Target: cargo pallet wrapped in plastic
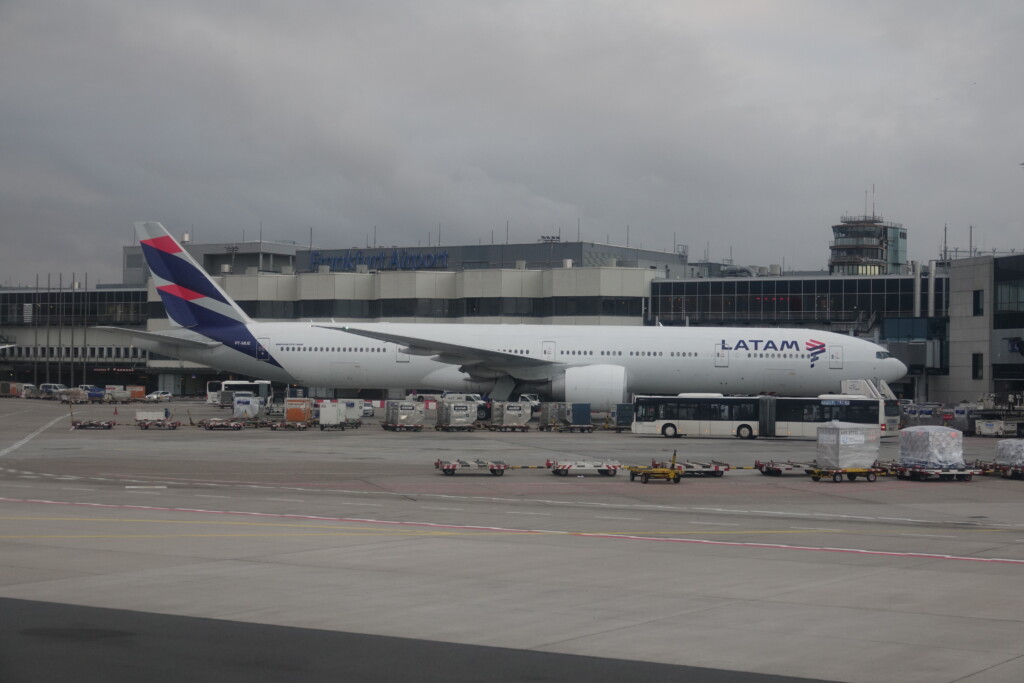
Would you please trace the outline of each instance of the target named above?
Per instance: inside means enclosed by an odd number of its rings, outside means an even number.
[[[900,430],[899,455],[898,463],[903,466],[933,469],[950,468],[964,468],[963,451],[963,436],[961,431],[947,427],[935,426],[918,426]]]
[[[997,442],[995,452],[995,464],[1002,466],[1017,467],[1024,466],[1024,439],[1006,439]]]
[[[816,462],[821,469],[867,469],[872,467],[878,458],[881,433],[879,427],[835,421],[817,427],[817,453]]]

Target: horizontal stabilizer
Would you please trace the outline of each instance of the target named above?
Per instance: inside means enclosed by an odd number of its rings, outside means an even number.
[[[211,349],[222,345],[219,342],[213,341],[204,341],[179,337],[167,334],[129,329],[109,326],[99,326],[93,329],[96,329],[117,332],[142,340],[152,342],[195,349]]]

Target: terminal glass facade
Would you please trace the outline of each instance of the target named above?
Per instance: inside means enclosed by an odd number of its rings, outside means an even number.
[[[688,320],[694,323],[823,323],[841,321],[865,321],[870,318],[914,317],[914,278],[909,275],[869,278],[755,278],[685,281],[660,281],[652,283],[651,316],[664,324],[677,324]],[[936,281],[936,311],[939,316],[945,315],[948,308],[947,282],[944,277]],[[928,282],[925,278],[921,283],[921,310],[927,310],[927,294]]]

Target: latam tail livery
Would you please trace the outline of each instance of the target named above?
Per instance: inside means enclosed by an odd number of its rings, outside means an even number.
[[[861,378],[892,382],[904,376],[907,368],[883,348],[866,340],[817,330],[774,328],[718,328],[558,325],[281,322],[252,321],[158,222],[142,222],[134,224],[156,289],[175,328],[162,333],[122,330],[148,350],[244,375],[303,385],[351,389],[372,388],[426,388],[485,393],[502,400],[515,392],[542,393],[558,400],[589,403],[598,411],[628,400],[631,394],[673,394],[681,392],[762,393],[813,395],[840,391],[842,379]]]

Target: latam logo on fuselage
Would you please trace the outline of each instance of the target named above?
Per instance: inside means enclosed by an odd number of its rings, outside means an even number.
[[[725,351],[747,351],[766,352],[775,351],[779,352],[788,351],[800,352],[800,343],[795,340],[741,339],[731,344],[723,339],[719,347]],[[817,362],[825,352],[826,346],[824,342],[811,339],[805,342],[804,347],[810,357],[810,367],[814,367]]]

